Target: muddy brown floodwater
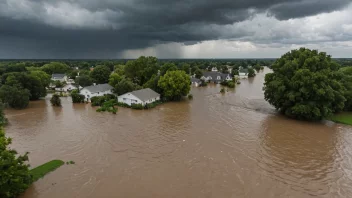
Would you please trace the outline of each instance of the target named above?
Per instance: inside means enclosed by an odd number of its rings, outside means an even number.
[[[241,85],[225,94],[219,94],[220,86],[211,85],[205,88],[192,88],[194,100],[164,104],[152,110],[142,111],[120,108],[117,115],[95,112],[95,108],[85,104],[72,104],[69,98],[62,99],[63,108],[55,108],[51,106],[48,99],[29,103],[29,108],[20,111],[12,110],[5,111],[10,123],[6,128],[7,135],[14,138],[12,146],[20,152],[30,151],[30,165],[34,167],[53,159],[74,160],[76,165],[65,165],[36,182],[24,193],[23,198],[119,197],[148,198],[165,197],[200,198],[223,198],[246,197],[254,198],[273,197],[352,197],[352,127],[329,122],[319,123],[310,123],[291,120],[276,114],[273,108],[263,100],[262,86],[264,74],[270,71],[266,69],[253,79],[243,79]]]

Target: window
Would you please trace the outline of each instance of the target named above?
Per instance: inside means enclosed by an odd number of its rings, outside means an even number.
[[[221,76],[217,76],[217,80],[220,80],[221,78]]]

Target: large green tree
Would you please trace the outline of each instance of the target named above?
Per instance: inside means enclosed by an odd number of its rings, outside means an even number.
[[[254,77],[256,75],[254,69],[253,68],[249,68],[248,71],[248,75],[249,79],[250,77]]]
[[[163,64],[160,69],[160,75],[164,75],[167,71],[176,71],[178,69],[176,65],[173,63],[168,63],[170,62]]]
[[[8,104],[11,107],[17,109],[22,109],[28,106],[30,97],[30,93],[28,89],[22,89],[16,86],[3,85],[0,89],[0,98],[3,102]]]
[[[95,67],[93,71],[90,73],[90,77],[92,78],[95,83],[99,84],[108,83],[109,79],[109,77],[111,73],[110,69],[106,66],[101,65],[96,67]]]
[[[345,110],[348,111],[352,111],[352,66],[350,67],[344,67],[339,70],[340,71],[341,79],[341,83],[344,85],[345,89],[345,93],[344,95],[346,99],[345,106]]]
[[[42,79],[36,75],[24,73],[20,73],[16,72],[14,73],[9,73],[6,78],[5,85],[14,86],[19,88],[20,89],[26,89],[30,91],[30,100],[37,100],[41,97],[42,97],[46,96],[46,92],[45,85],[42,84]]]
[[[164,96],[166,100],[180,100],[183,96],[187,96],[190,90],[190,85],[191,83],[190,78],[184,71],[178,70],[176,71],[168,71],[164,76],[160,77],[160,80],[158,81],[158,85],[163,91],[163,98]]]
[[[288,116],[296,119],[309,120],[320,120],[329,116],[333,113],[343,109],[345,100],[344,93],[344,87],[339,81],[337,72],[339,65],[332,61],[330,56],[323,52],[318,53],[318,51],[302,48],[298,50],[293,50],[285,54],[272,65],[273,73],[270,73],[265,76],[264,91],[265,99],[277,109],[281,112]]]
[[[158,72],[159,68],[157,59],[154,57],[148,57],[142,56],[138,58],[139,59],[128,61],[124,67],[125,71],[125,76],[130,79],[135,83],[142,86],[143,84],[149,80],[152,76]]]
[[[14,150],[8,147],[12,142],[11,138],[6,137],[4,131],[2,127],[0,127],[0,198],[11,198],[16,197],[25,191],[29,186],[32,182],[32,177],[29,171],[29,167],[26,162],[28,159],[27,153],[24,155],[20,155]]]
[[[34,70],[36,71],[31,71],[30,74],[30,76],[32,76],[39,79],[43,87],[48,87],[50,83],[51,79],[50,75],[48,75],[48,74],[44,72],[39,70]]]
[[[117,95],[121,95],[126,93],[129,92],[140,89],[142,88],[138,85],[134,83],[128,79],[126,78],[124,78],[114,87],[113,92],[117,94]]]
[[[67,65],[63,63],[59,62],[50,62],[52,63],[45,64],[42,68],[43,71],[50,75],[54,73],[65,73],[69,71],[70,69],[71,68]]]
[[[78,85],[83,87],[90,86],[93,84],[93,80],[88,76],[87,75],[84,75],[80,76],[75,79],[75,83],[78,84]]]
[[[123,77],[116,73],[114,73],[110,75],[109,79],[109,83],[112,87],[116,87],[119,82],[123,79]]]

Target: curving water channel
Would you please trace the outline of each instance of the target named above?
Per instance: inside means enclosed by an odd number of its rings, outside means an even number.
[[[192,88],[194,100],[164,104],[152,110],[142,111],[120,108],[117,115],[106,113],[98,113],[89,105],[71,103],[69,98],[62,99],[63,108],[53,108],[48,99],[29,103],[30,107],[24,110],[6,110],[10,124],[6,129],[7,135],[14,138],[12,146],[20,152],[30,151],[30,164],[34,167],[53,159],[74,160],[76,165],[65,165],[34,184],[24,193],[23,198],[119,197],[156,198],[154,197],[216,198],[249,197],[253,198],[274,197],[352,197],[352,127],[329,122],[319,123],[310,123],[291,120],[276,114],[274,109],[263,99],[262,85],[264,80],[264,74],[270,70],[266,69],[253,79],[243,79],[241,85],[223,95],[219,93],[220,86],[211,85],[205,88]]]

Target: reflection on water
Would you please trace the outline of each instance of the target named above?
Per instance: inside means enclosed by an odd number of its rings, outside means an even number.
[[[225,197],[352,197],[352,127],[332,124],[299,122],[276,115],[275,111],[263,98],[262,85],[267,68],[253,79],[242,79],[240,85],[224,94],[220,94],[220,85],[214,85],[191,89],[194,100],[163,104],[151,110],[142,111],[120,108],[116,115],[108,113],[97,113],[94,107],[84,104],[72,104],[70,98],[62,98],[62,108],[51,107],[49,98],[41,101],[31,102],[29,108],[22,110],[6,110],[10,123],[6,130],[8,135],[14,138],[12,146],[20,152],[30,151],[30,164],[34,167],[52,159],[73,160],[77,164],[64,166],[32,185],[22,197],[26,198],[59,197]]]

